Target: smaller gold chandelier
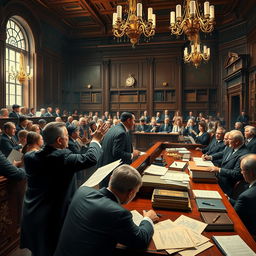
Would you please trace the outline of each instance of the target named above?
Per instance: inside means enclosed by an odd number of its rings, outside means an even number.
[[[20,83],[21,84],[25,82],[25,80],[29,80],[33,77],[32,76],[33,71],[29,69],[29,66],[27,66],[27,72],[25,72],[24,57],[23,53],[20,53],[20,61],[19,65],[20,65],[19,71],[15,71],[13,67],[12,66],[9,73],[9,77],[14,80],[17,79]]]
[[[197,42],[200,29],[203,33],[209,33],[213,31],[215,22],[215,18],[214,7],[212,4],[210,7],[209,1],[204,2],[204,11],[200,13],[199,3],[198,5],[198,0],[185,0],[184,12],[182,16],[181,5],[176,5],[176,12],[174,11],[170,12],[170,26],[171,34],[180,35],[184,32],[190,41]]]
[[[122,19],[122,6],[120,5],[117,6],[117,12],[113,14],[113,32],[114,36],[119,38],[125,35],[127,35],[129,38],[133,46],[138,43],[139,37],[140,39],[141,34],[148,38],[154,35],[155,33],[156,21],[156,17],[154,13],[153,15],[153,10],[152,8],[148,8],[148,21],[144,21],[142,17],[142,5],[141,3],[137,3],[137,0],[129,0],[129,7],[127,19]]]
[[[187,46],[184,50],[184,62],[187,63],[192,62],[193,65],[197,68],[200,64],[202,60],[207,61],[210,59],[210,48],[206,48],[208,47],[204,45],[203,48],[203,52],[201,52],[201,48],[200,44],[191,44],[191,51],[189,54]]]

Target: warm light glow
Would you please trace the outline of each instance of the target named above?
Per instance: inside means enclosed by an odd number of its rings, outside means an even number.
[[[128,36],[133,46],[138,43],[138,41],[142,33],[145,37],[150,37],[154,35],[155,34],[156,20],[155,14],[153,14],[153,10],[152,8],[148,8],[148,21],[144,21],[142,17],[143,9],[143,7],[141,3],[137,3],[137,0],[129,0],[129,9],[127,19],[123,19],[122,16],[122,6],[120,5],[117,6],[117,12],[113,14],[113,32],[114,36],[119,38],[124,36],[124,35]]]

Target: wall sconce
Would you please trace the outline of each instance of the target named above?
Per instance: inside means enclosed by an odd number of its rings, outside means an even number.
[[[92,87],[91,83],[90,85],[89,83],[87,86],[88,89],[91,89]]]
[[[161,84],[165,87],[168,86],[168,82],[164,82]]]

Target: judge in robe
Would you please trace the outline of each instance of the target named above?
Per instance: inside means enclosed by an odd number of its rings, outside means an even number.
[[[27,188],[24,199],[22,220],[21,227],[20,248],[27,248],[32,252],[33,256],[52,256],[55,251],[61,228],[70,202],[76,189],[76,186],[74,174],[79,171],[87,168],[91,166],[96,165],[102,153],[100,142],[106,131],[105,126],[100,127],[95,134],[86,153],[84,154],[74,154],[67,148],[69,139],[67,130],[64,123],[52,122],[46,125],[43,131],[45,145],[41,151],[33,151],[25,154],[24,159],[25,168],[27,175]]]

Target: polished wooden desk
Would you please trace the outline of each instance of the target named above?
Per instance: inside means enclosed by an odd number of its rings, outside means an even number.
[[[233,235],[237,234],[256,252],[256,243],[244,225],[228,200],[225,196],[218,184],[203,184],[195,183],[190,181],[191,189],[218,190],[222,197],[224,205],[226,206],[229,217],[231,218],[234,224],[234,232],[203,232],[203,235],[210,238],[214,235]],[[179,145],[183,147],[186,147],[191,150],[194,156],[200,156],[202,152],[193,150],[193,145],[185,144],[180,144],[162,143],[157,143],[147,151],[145,155],[143,155],[134,162],[132,164],[138,171],[142,173],[145,168],[153,162],[154,158],[162,154],[168,165],[174,162],[172,158],[167,156],[165,150],[166,147],[176,147]],[[187,216],[201,221],[200,213],[197,208],[195,200],[193,199],[191,191],[189,191],[191,202],[192,208],[192,212],[183,212],[167,210],[163,210],[157,209],[156,212],[162,215],[160,221],[167,219],[171,219],[173,221],[179,217],[182,214]],[[167,255],[166,251],[157,251],[152,240],[147,251],[136,251],[128,249],[124,250],[122,247],[117,249],[116,255]],[[140,194],[137,198],[127,205],[125,207],[129,210],[137,209],[142,215],[142,211],[152,209],[151,200],[142,194]],[[197,255],[212,256],[222,255],[218,248],[214,244],[214,246]],[[213,243],[212,239],[209,241]],[[173,255],[179,255],[177,253]]]
[[[178,142],[179,138],[179,134],[177,133],[166,133],[158,132],[154,133],[150,132],[134,132],[132,135],[133,143],[134,147],[139,150],[141,151],[145,151],[149,149],[148,148],[152,146],[157,142]]]

